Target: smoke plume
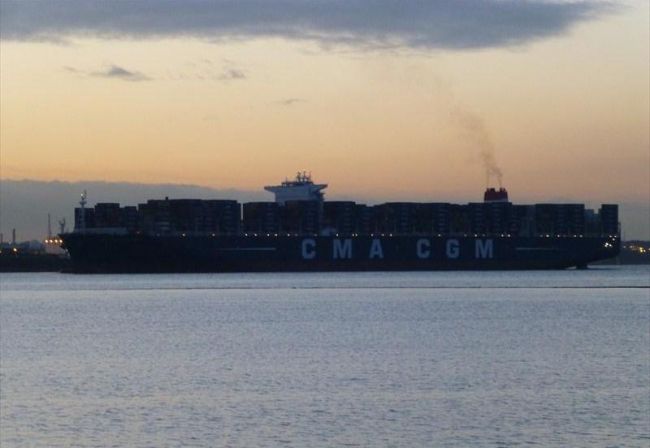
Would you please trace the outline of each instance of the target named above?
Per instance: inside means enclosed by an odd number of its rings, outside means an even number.
[[[452,109],[451,115],[453,120],[460,126],[465,138],[478,148],[479,152],[478,154],[485,171],[487,187],[491,180],[495,178],[500,188],[502,184],[503,173],[496,161],[494,146],[484,123],[482,119],[476,114],[457,104]]]

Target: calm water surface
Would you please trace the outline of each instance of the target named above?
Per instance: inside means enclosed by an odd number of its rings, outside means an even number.
[[[398,447],[471,446],[650,446],[650,269],[646,267],[604,267],[582,271],[518,272],[259,274],[80,276],[57,274],[0,274],[0,447],[112,446],[121,447],[393,446]]]

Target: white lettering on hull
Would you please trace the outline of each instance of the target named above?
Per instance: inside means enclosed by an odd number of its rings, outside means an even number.
[[[421,259],[425,259],[431,257],[430,242],[428,239],[419,239],[416,244],[416,253],[418,258]]]
[[[456,239],[450,239],[446,241],[446,257],[448,258],[455,259],[459,258],[460,252],[460,248],[459,241]]]
[[[475,259],[487,259],[485,258],[493,259],[493,239],[482,240],[478,239],[475,242]]]
[[[345,239],[332,239],[332,259],[353,259],[353,242],[351,238]],[[474,242],[474,259],[494,259],[494,239],[476,239]],[[431,240],[426,238],[421,238],[416,241],[416,254],[417,258],[422,260],[431,258],[433,254]],[[301,249],[301,255],[304,260],[310,260],[315,259],[317,255],[316,246],[316,240],[312,238],[307,238],[302,240]],[[447,259],[459,259],[461,250],[460,241],[457,239],[448,239],[445,243],[445,255]],[[382,244],[380,239],[376,238],[371,240],[368,256],[368,259],[384,259],[384,254]]]
[[[302,242],[302,258],[306,260],[314,259],[316,256],[316,249],[315,251],[316,244],[315,240],[310,238],[311,239],[304,239]]]
[[[377,258],[382,259],[384,258],[383,249],[381,245],[381,243],[379,239],[373,239],[370,247],[369,254],[369,259]]]
[[[333,259],[352,259],[352,239],[346,239],[342,241],[339,239],[333,239]]]

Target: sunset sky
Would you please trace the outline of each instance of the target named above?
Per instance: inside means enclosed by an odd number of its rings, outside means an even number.
[[[328,182],[330,194],[364,197],[445,200],[479,197],[486,183],[486,162],[501,173],[514,201],[570,200],[646,204],[650,201],[649,9],[647,1],[606,2],[437,0],[428,2],[387,0],[177,1],[1,1],[0,12],[0,158],[2,179],[129,181],[147,183],[176,183],[254,190],[304,169],[312,172],[317,181]]]

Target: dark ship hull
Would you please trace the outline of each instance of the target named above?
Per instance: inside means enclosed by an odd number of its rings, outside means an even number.
[[[615,257],[619,251],[619,238],[605,236],[565,237],[503,237],[416,235],[305,236],[301,235],[240,236],[182,235],[158,236],[135,234],[116,235],[72,232],[62,235],[64,246],[71,254],[71,272],[98,273],[214,272],[342,271],[462,270],[504,270],[581,268],[592,262]]]
[[[233,200],[168,199],[150,200],[137,206],[121,206],[117,203],[100,203],[88,209],[85,191],[81,198],[80,207],[75,209],[75,230],[61,236],[71,258],[72,272],[266,272],[289,271],[356,271],[558,269],[573,267],[586,267],[588,263],[614,257],[619,253],[618,206],[604,203],[598,211],[586,210],[583,204],[549,204],[517,205],[510,203],[506,189],[487,188],[482,203],[456,204],[436,202],[391,202],[369,205],[348,201],[325,201],[322,193],[328,184],[314,184],[309,174],[302,172],[293,180],[264,188],[275,195],[275,202],[249,202],[242,205]]]

